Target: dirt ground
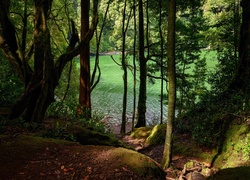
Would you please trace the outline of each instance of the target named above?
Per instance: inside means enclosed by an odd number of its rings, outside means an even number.
[[[81,179],[86,180],[91,179],[95,180],[102,179],[147,179],[147,177],[142,177],[134,173],[133,170],[125,166],[119,167],[116,166],[117,159],[112,159],[112,155],[108,152],[111,147],[105,146],[100,146],[98,149],[94,146],[84,146],[76,144],[72,144],[60,146],[51,143],[44,149],[38,153],[34,154],[28,159],[22,159],[22,157],[15,159],[16,162],[8,161],[4,167],[10,168],[1,175],[1,179],[10,179],[19,180],[34,179],[38,180],[43,179],[62,179],[77,180]],[[149,148],[144,148],[144,139],[133,139],[129,134],[121,135],[118,132],[119,127],[118,126],[113,130],[120,140],[133,147],[139,152],[153,159],[160,164],[163,153],[163,146],[159,145]],[[172,165],[175,169],[181,170],[186,162],[190,160],[189,158],[177,156],[174,155]],[[9,129],[5,134],[10,134],[10,141],[15,140],[15,136],[22,134],[27,134],[26,130],[18,129]],[[166,179],[170,179],[174,177],[173,173],[166,169],[167,174]],[[128,123],[127,130],[131,127]]]

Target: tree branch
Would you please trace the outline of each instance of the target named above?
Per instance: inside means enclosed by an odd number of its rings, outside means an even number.
[[[67,51],[58,58],[55,64],[55,74],[57,77],[55,78],[59,79],[62,73],[62,71],[67,62],[71,61],[73,58],[80,54],[80,53],[83,48],[92,38],[95,30],[98,23],[98,0],[94,0],[93,7],[93,16],[91,26],[88,32],[81,42],[75,47],[72,47],[76,45],[76,41],[75,44],[70,44],[67,49]]]

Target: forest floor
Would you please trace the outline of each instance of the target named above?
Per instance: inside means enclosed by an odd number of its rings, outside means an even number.
[[[14,152],[14,159],[4,159],[10,154],[1,154],[4,147],[1,147],[1,143],[5,143],[18,142],[17,138],[21,137],[21,135],[26,135],[33,136],[33,134],[25,129],[18,127],[6,126],[2,134],[8,136],[0,139],[1,155],[0,170],[1,177],[5,179],[78,179],[96,179],[148,179],[135,174],[129,167],[123,166],[124,167],[118,166],[119,160],[112,158],[111,147],[105,146],[83,146],[75,143],[61,144],[48,143],[43,149],[34,153],[29,149],[17,144],[17,148]],[[132,147],[137,151],[151,158],[160,164],[163,154],[163,145],[157,145],[146,149],[144,145],[145,139],[134,139],[129,134],[121,135],[117,132],[120,127],[118,125],[114,131],[119,139],[121,141]],[[172,159],[172,168],[165,170],[167,174],[166,179],[171,179],[179,177],[185,164],[194,158],[176,155],[174,155]],[[19,152],[17,151],[26,151],[27,156],[22,154],[21,157],[17,157]],[[126,129],[130,129],[130,124],[128,124]],[[182,140],[188,142],[187,138]]]
[[[130,179],[166,179],[171,180],[176,179],[181,180],[190,179],[190,174],[194,180],[205,180],[205,177],[200,172],[204,170],[208,171],[207,177],[218,170],[210,168],[211,159],[206,162],[197,156],[200,153],[193,153],[192,156],[174,152],[172,157],[171,168],[165,169],[166,177],[158,176],[148,178],[139,174],[132,168],[122,161],[133,161],[134,156],[122,158],[123,154],[135,152],[130,150],[124,152],[124,148],[120,148],[109,146],[101,146],[81,145],[78,143],[67,141],[61,143],[57,140],[38,137],[36,131],[31,131],[24,127],[8,125],[0,128],[0,177],[3,179],[23,180],[21,179],[49,179],[85,180],[92,179],[96,180],[109,179],[119,179],[123,180]],[[163,156],[164,145],[157,145],[149,147],[145,146],[145,138],[137,139],[130,136],[131,124],[127,124],[127,134],[119,134],[120,126],[115,126],[112,130],[116,137],[122,142],[132,147],[137,151],[153,159],[149,164],[155,164],[159,167]],[[207,154],[213,153],[207,149],[200,148],[194,145],[189,136],[183,135],[179,135],[178,140],[182,147],[191,147],[187,151],[200,149],[198,150]],[[187,170],[186,167],[190,161],[196,165]],[[118,156],[114,156],[117,151],[121,154]],[[134,167],[135,162],[130,162]],[[146,157],[138,157],[142,159]]]

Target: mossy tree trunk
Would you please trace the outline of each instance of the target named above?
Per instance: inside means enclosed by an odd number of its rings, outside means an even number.
[[[174,0],[169,0],[168,3],[168,25],[167,46],[167,59],[168,79],[168,114],[167,118],[166,135],[162,164],[164,169],[165,169],[169,166],[171,161],[172,145],[172,134],[173,124],[175,116],[176,93],[176,85],[175,54],[175,30],[176,10],[176,1]]]
[[[51,8],[52,0],[34,0],[34,40],[33,45],[30,51],[26,53],[23,51],[17,37],[15,28],[8,17],[9,1],[0,1],[0,47],[6,57],[10,62],[16,72],[24,83],[25,90],[13,107],[10,116],[13,119],[22,116],[27,121],[39,122],[43,120],[46,111],[48,107],[54,100],[54,91],[58,83],[66,63],[72,60],[75,56],[79,55],[82,48],[89,42],[92,37],[97,24],[97,13],[98,1],[94,0],[94,8],[92,22],[92,26],[83,40],[75,47],[78,40],[78,35],[75,29],[74,23],[72,23],[72,36],[68,47],[65,53],[63,53],[56,61],[51,53],[50,38],[50,34],[47,23]],[[34,54],[34,69],[31,68],[28,62],[30,54]]]

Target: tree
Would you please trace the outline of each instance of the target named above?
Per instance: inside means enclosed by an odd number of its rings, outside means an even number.
[[[169,0],[168,3],[168,25],[167,46],[167,56],[168,62],[167,60],[168,76],[168,114],[167,118],[166,135],[165,143],[164,148],[162,164],[164,169],[166,169],[170,164],[171,159],[172,143],[172,135],[173,123],[175,116],[176,91],[176,87],[175,56],[175,30],[176,10],[176,1],[174,0]]]
[[[79,99],[79,103],[82,108],[83,117],[87,119],[91,118],[91,107],[90,82],[90,50],[89,41],[84,47],[81,52],[80,55],[80,86]],[[88,0],[81,0],[81,39],[85,39],[84,38],[87,34],[89,30],[89,11],[90,1]]]
[[[138,111],[137,118],[137,122],[135,126],[135,128],[143,127],[146,126],[146,119],[145,115],[146,111],[146,88],[147,66],[147,62],[144,56],[144,36],[143,9],[143,4],[142,0],[138,0],[139,21],[139,25],[138,29],[139,31],[139,58],[140,78],[139,91],[138,108],[137,106]]]
[[[237,68],[238,60],[239,35],[240,23],[240,18],[239,1],[237,0],[228,1],[226,0],[214,1],[216,0],[210,0],[205,3],[204,7],[207,11],[204,11],[204,16],[207,20],[206,25],[207,23],[207,31],[205,31],[205,39],[207,42],[207,46],[210,50],[217,52],[217,56],[218,64],[216,67],[215,72],[209,74],[209,81],[211,85],[211,89],[216,93],[220,93],[224,91],[228,88],[228,85],[232,79]]]
[[[133,11],[134,19],[133,17],[134,23],[134,38],[133,42],[134,40],[133,47],[133,68],[134,66],[133,73],[133,106],[132,123],[132,131],[134,130],[134,126],[136,114],[136,94],[137,96],[136,91],[136,74],[137,76],[136,69],[136,47],[137,31],[136,14],[136,0],[133,0]]]
[[[127,66],[125,53],[126,47],[125,48],[126,38],[126,34],[129,22],[130,16],[132,11],[131,10],[127,20],[127,25],[125,21],[126,20],[126,16],[127,0],[124,0],[123,18],[122,25],[122,61],[122,68],[124,73],[123,76],[123,89],[124,87],[123,94],[123,102],[122,119],[122,123],[120,132],[123,133],[127,132],[126,131],[126,124],[127,118],[126,114],[127,106],[127,93],[128,89],[127,74]]]
[[[241,1],[242,11],[242,22],[240,31],[240,35],[239,54],[239,58],[238,67],[236,71],[233,79],[229,86],[229,89],[239,91],[243,89],[245,91],[248,86],[248,83],[246,78],[250,76],[250,27],[250,2],[247,0],[243,0]]]
[[[34,0],[34,34],[34,41],[31,50],[27,53],[22,51],[17,35],[15,26],[12,23],[9,16],[10,1],[0,1],[0,46],[5,56],[9,60],[16,72],[24,83],[25,89],[20,97],[13,107],[10,118],[16,118],[22,116],[27,121],[41,122],[49,105],[54,101],[54,92],[66,64],[76,56],[80,54],[82,48],[89,42],[93,35],[97,22],[97,13],[98,1],[94,0],[93,7],[92,25],[85,38],[81,40],[79,44],[75,46],[79,39],[73,22],[72,25],[72,31],[70,41],[68,46],[64,53],[63,53],[55,60],[51,49],[51,39],[50,30],[48,26],[49,17],[51,12],[52,4],[52,0]],[[32,69],[28,61],[30,56],[27,56],[33,52],[34,58],[34,64]]]

